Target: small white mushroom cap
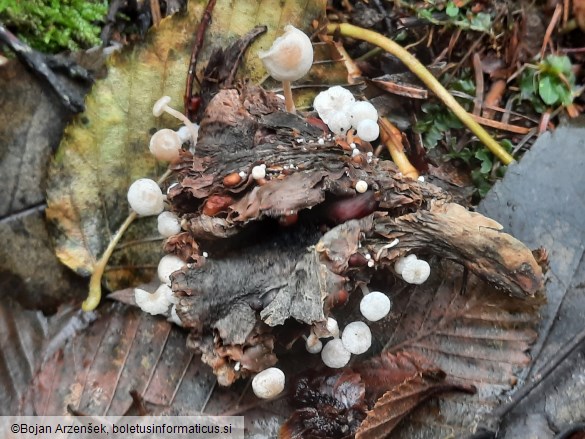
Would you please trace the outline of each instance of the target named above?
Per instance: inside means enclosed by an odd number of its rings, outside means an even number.
[[[356,192],[360,193],[364,193],[367,191],[368,187],[368,185],[366,181],[362,180],[358,180],[356,183],[355,188]]]
[[[179,152],[183,143],[178,133],[170,129],[165,128],[156,132],[151,138],[149,146],[149,150],[158,161],[176,162],[179,158]]]
[[[317,95],[314,100],[313,105],[319,116],[326,124],[330,115],[337,112],[342,112],[347,115],[349,114],[349,110],[355,103],[355,99],[352,93],[348,90],[340,86],[333,86]]]
[[[370,102],[364,101],[359,101],[350,107],[349,114],[352,126],[356,127],[361,121],[366,120],[377,121],[378,117],[378,113],[376,109]]]
[[[307,339],[305,345],[307,352],[314,354],[321,352],[323,345],[321,341],[315,334],[311,333]]]
[[[404,267],[402,271],[401,275],[405,282],[418,285],[423,283],[427,280],[430,275],[430,265],[426,261],[417,259],[412,261],[405,263]]]
[[[380,130],[377,121],[369,120],[363,120],[357,124],[356,131],[357,136],[366,141],[371,142],[375,140],[379,137]]]
[[[327,120],[323,119],[333,133],[338,135],[345,134],[351,127],[351,122],[346,112],[342,111],[336,111],[331,113],[327,116]]]
[[[157,269],[157,273],[160,281],[164,284],[170,286],[171,284],[170,275],[174,272],[179,270],[187,265],[185,262],[178,257],[174,255],[165,255],[160,261]]]
[[[344,347],[351,353],[356,354],[361,354],[365,352],[370,348],[372,341],[371,331],[367,324],[361,321],[357,321],[349,324],[344,328],[341,339]]]
[[[351,353],[345,348],[343,343],[338,337],[326,343],[321,352],[321,358],[325,365],[331,368],[340,368],[345,366],[349,361],[351,357]]]
[[[257,180],[265,178],[266,174],[266,165],[257,165],[252,168],[251,174],[253,179]]]
[[[155,117],[159,117],[165,112],[166,108],[171,101],[171,97],[169,96],[163,96],[158,100],[156,101],[153,107],[153,114]]]
[[[136,288],[134,290],[135,303],[144,311],[152,315],[157,315],[166,313],[171,304],[165,292],[158,289],[153,293],[150,293],[142,289]]]
[[[373,291],[363,297],[360,303],[360,310],[363,316],[368,320],[374,322],[382,319],[388,314],[391,308],[391,300],[384,294],[377,291]]]
[[[283,371],[275,367],[271,367],[257,374],[252,381],[252,388],[255,395],[260,398],[265,399],[273,398],[280,394],[284,390],[285,384],[285,375]]]
[[[352,125],[350,117],[350,109],[355,103],[355,99],[352,93],[348,90],[340,86],[334,86],[318,94],[314,100],[313,105],[319,116],[328,126],[334,134],[343,134],[347,132]]]
[[[139,215],[143,216],[158,215],[164,208],[164,197],[160,188],[156,182],[150,179],[143,178],[135,181],[130,187],[128,191],[127,198],[131,208]]]
[[[157,224],[158,232],[164,237],[169,237],[179,233],[181,231],[181,227],[179,219],[173,212],[166,211],[159,214],[157,218]]]
[[[412,261],[417,260],[417,256],[414,254],[409,254],[411,255],[399,257],[394,266],[394,268],[397,274],[402,275],[402,270],[403,272],[404,267]]]
[[[336,320],[330,317],[327,318],[326,327],[327,331],[334,337],[339,337],[339,333],[340,333],[338,324]]]
[[[284,34],[276,39],[268,51],[259,52],[259,56],[269,74],[275,79],[281,81],[295,81],[306,75],[310,69],[313,63],[313,48],[310,39],[305,33],[291,25],[287,25],[284,29]]]

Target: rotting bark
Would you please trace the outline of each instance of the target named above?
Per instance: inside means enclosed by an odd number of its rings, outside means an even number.
[[[367,283],[375,270],[390,268],[398,257],[416,250],[418,254],[434,255],[456,261],[500,289],[517,296],[533,296],[543,285],[542,272],[529,250],[523,244],[501,231],[498,223],[450,202],[450,196],[434,185],[409,179],[400,174],[393,163],[372,157],[372,145],[357,138],[353,139],[360,154],[353,154],[349,140],[331,137],[319,120],[284,112],[282,99],[256,85],[239,84],[230,88],[219,89],[205,108],[201,122],[196,152],[183,151],[180,162],[173,166],[178,183],[169,189],[168,197],[173,209],[182,219],[184,233],[169,239],[165,248],[192,263],[172,276],[172,287],[179,300],[177,312],[184,325],[192,329],[188,345],[202,354],[203,360],[212,366],[221,384],[229,385],[236,379],[274,364],[274,329],[292,319],[312,326],[320,334],[331,305],[362,283]],[[257,181],[251,177],[253,166],[266,165],[266,177]],[[356,195],[355,184],[359,179],[368,182],[368,192]],[[366,258],[367,253],[375,265],[369,268]],[[397,238],[398,242],[392,249],[387,245]],[[207,251],[213,256],[205,259],[202,251]]]

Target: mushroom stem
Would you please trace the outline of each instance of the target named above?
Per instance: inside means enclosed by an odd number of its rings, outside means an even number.
[[[164,110],[171,115],[182,121],[189,130],[191,134],[192,139],[195,144],[198,136],[198,131],[193,124],[185,115],[169,106],[165,104]]]
[[[292,93],[291,82],[292,81],[283,80],[282,83],[283,87],[283,91],[285,99],[285,103],[286,111],[290,113],[294,113],[297,111],[296,110]]]
[[[359,286],[364,296],[365,296],[370,293],[369,289],[366,284],[363,283],[359,285]]]
[[[136,212],[132,211],[116,232],[109,243],[103,254],[93,267],[93,271],[90,279],[88,296],[82,304],[82,310],[87,312],[96,309],[100,302],[102,293],[101,290],[101,283],[102,277],[110,257],[123,235],[131,224],[138,216]],[[162,183],[171,175],[171,171],[167,170],[158,181],[158,185]]]
[[[89,292],[87,297],[82,304],[82,311],[92,311],[99,305],[101,298],[101,281],[106,266],[116,246],[126,230],[137,217],[137,213],[133,210],[112,238],[106,249],[94,267],[89,284]]]

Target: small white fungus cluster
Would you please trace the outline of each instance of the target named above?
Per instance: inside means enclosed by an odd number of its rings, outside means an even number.
[[[340,336],[339,328],[337,322],[329,317],[326,326],[329,333],[333,338],[324,345],[320,351],[322,360],[325,365],[331,368],[340,368],[345,366],[349,361],[352,354],[357,355],[364,353],[370,348],[372,341],[372,337],[370,329],[367,324],[359,321],[349,323],[344,329]],[[307,350],[311,353],[317,353],[318,351],[310,349],[309,343],[311,336],[307,340]]]
[[[174,272],[182,268],[187,264],[175,255],[166,255],[160,259],[157,271],[161,284],[153,294],[139,288],[134,288],[134,296],[136,305],[146,312],[152,315],[166,315],[170,321],[182,327],[181,321],[176,311],[177,298],[175,297],[171,287],[170,275]]]
[[[418,285],[424,283],[430,275],[430,265],[426,261],[418,259],[416,255],[412,254],[398,259],[394,266],[396,273],[400,275],[405,282]]]
[[[362,139],[370,142],[378,138],[379,134],[379,127],[377,122],[378,114],[374,106],[368,102],[364,101],[356,102],[352,93],[348,90],[340,86],[335,86],[318,94],[315,99],[313,105],[319,116],[335,134],[345,134],[352,127],[356,129],[356,134]]]

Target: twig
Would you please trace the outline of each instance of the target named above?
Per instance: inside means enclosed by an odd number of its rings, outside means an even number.
[[[441,99],[444,103],[486,146],[494,155],[506,165],[514,162],[514,158],[479,125],[455,99],[428,70],[426,67],[411,54],[398,44],[378,33],[345,23],[339,24],[331,24],[327,26],[327,31],[332,34],[338,31],[341,35],[372,43],[382,48],[399,59],[424,83]]]
[[[209,0],[200,23],[196,34],[189,65],[186,82],[186,87],[184,99],[184,111],[187,118],[191,119],[191,107],[190,103],[192,95],[193,83],[195,76],[195,69],[199,53],[203,45],[206,30],[211,20],[212,13],[215,6],[216,0]]]
[[[410,162],[404,151],[403,145],[401,140],[400,133],[396,127],[385,117],[381,117],[379,123],[381,128],[380,133],[380,138],[383,144],[385,144],[394,162],[404,176],[408,177],[415,180],[420,176],[417,170]]]
[[[475,77],[476,87],[476,93],[474,101],[473,115],[480,116],[482,108],[482,104],[484,100],[484,82],[483,73],[480,55],[476,52],[473,56],[473,64]]]
[[[546,48],[550,41],[550,38],[555,27],[558,22],[562,11],[563,7],[560,3],[556,5],[553,15],[545,33],[540,53],[540,58],[544,60],[544,55]]]
[[[498,121],[496,120],[486,118],[481,116],[471,115],[472,118],[478,123],[482,125],[497,129],[514,133],[519,134],[527,134],[530,130],[530,128],[520,126]]]
[[[112,254],[118,243],[128,228],[137,217],[136,212],[132,211],[119,228],[114,235],[100,258],[93,267],[93,271],[89,283],[89,292],[87,298],[82,304],[82,310],[87,312],[95,309],[100,303],[102,294],[101,287],[101,283],[104,272],[108,262]],[[171,175],[171,171],[167,170],[159,180],[159,185],[167,179]]]
[[[0,23],[0,43],[4,44],[15,53],[17,57],[31,69],[36,74],[47,82],[57,95],[65,107],[73,113],[78,113],[84,111],[84,101],[83,96],[64,82],[53,72],[52,68],[61,67],[69,74],[72,67],[52,57],[49,64],[48,57],[34,50],[30,47],[22,42]],[[83,69],[77,65],[69,76],[89,78],[88,72],[81,73]]]

